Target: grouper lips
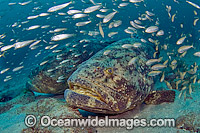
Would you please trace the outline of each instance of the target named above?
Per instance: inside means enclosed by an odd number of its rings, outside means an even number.
[[[68,81],[69,87],[69,89],[66,89],[64,93],[64,96],[67,102],[70,106],[75,107],[91,112],[98,113],[109,114],[113,114],[117,113],[106,103],[98,92],[95,91],[91,88],[90,87],[91,84],[94,84],[86,80],[80,79],[79,80],[73,81]],[[83,83],[84,81],[84,84],[80,84]]]

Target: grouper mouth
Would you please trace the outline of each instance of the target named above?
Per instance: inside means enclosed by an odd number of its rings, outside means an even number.
[[[90,87],[96,85],[92,82],[91,84],[88,80],[79,79],[80,82],[68,81],[69,89],[66,89],[64,95],[64,96],[66,100],[69,105],[75,107],[91,112],[98,113],[102,113],[107,114],[109,111],[109,113],[113,113],[113,110],[102,97],[99,93],[95,91],[93,87]],[[82,83],[83,82],[85,83]]]
[[[100,95],[91,88],[87,87],[84,86],[80,84],[76,84],[71,82],[69,82],[69,89],[74,92],[78,94],[88,96],[100,101],[105,102]]]

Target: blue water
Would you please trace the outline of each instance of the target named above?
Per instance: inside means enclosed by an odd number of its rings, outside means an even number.
[[[81,10],[88,7],[92,5],[90,1],[86,0],[84,4],[80,1],[75,1],[75,4],[72,4],[65,8],[56,12],[50,13],[51,15],[44,17],[39,17],[35,19],[29,20],[29,22],[22,25],[20,28],[11,26],[15,23],[18,23],[19,26],[21,22],[27,21],[27,17],[37,15],[41,13],[46,12],[50,7],[68,2],[60,0],[55,2],[53,1],[45,1],[47,0],[37,1],[35,0],[28,4],[24,6],[17,4],[19,2],[26,2],[24,1],[9,1],[1,0],[0,16],[0,32],[1,34],[5,33],[6,37],[0,41],[4,43],[4,45],[9,45],[15,43],[15,41],[22,41],[34,39],[40,40],[46,40],[48,43],[53,34],[49,34],[48,31],[53,30],[56,28],[67,28],[68,30],[60,33],[75,33],[78,37],[72,39],[79,39],[80,40],[84,38],[94,38],[87,35],[83,35],[78,32],[81,30],[85,30],[98,31],[96,24],[103,20],[94,16],[98,13],[107,15],[107,13],[102,13],[98,11],[91,13],[89,18],[92,22],[91,24],[81,27],[76,27],[74,23],[82,21],[87,21],[88,17],[83,18],[74,20],[68,15],[61,16],[56,13],[61,12],[65,13],[71,8]],[[119,39],[130,37],[130,35],[125,33],[124,29],[130,26],[129,21],[137,19],[139,15],[143,14],[147,10],[154,13],[155,15],[153,18],[154,22],[145,21],[144,24],[147,25],[154,25],[156,20],[159,20],[159,28],[165,30],[165,35],[159,38],[160,44],[167,44],[172,45],[176,47],[175,43],[180,37],[182,33],[187,34],[192,34],[192,37],[188,38],[188,41],[191,45],[192,41],[198,50],[200,48],[196,45],[199,43],[198,36],[199,22],[195,28],[193,25],[194,18],[199,16],[199,11],[199,10],[185,2],[184,0],[178,1],[179,5],[172,0],[166,1],[153,0],[149,0],[144,2],[138,3],[139,6],[135,6],[132,2],[127,7],[117,8],[121,1],[110,2],[105,0],[101,1],[100,0],[96,0],[95,3],[102,3],[102,5],[109,9],[115,9],[119,12],[115,16],[112,20],[122,20],[122,25],[116,28],[108,29],[105,24],[104,28],[104,32],[107,33],[113,31],[117,31],[120,33],[114,36],[114,39],[121,40]],[[35,50],[30,50],[27,46],[17,50],[11,49],[6,52],[6,58],[1,57],[0,60],[1,65],[0,70],[7,68],[11,69],[5,73],[0,75],[0,85],[8,84],[2,81],[8,75],[12,75],[13,79],[7,82],[14,82],[16,77],[23,75],[22,77],[26,76],[35,65],[41,62],[41,59],[46,55],[52,51],[43,49],[48,45],[42,42],[38,45],[43,45]],[[50,27],[45,29],[37,29],[29,31],[23,30],[23,29],[33,25],[50,25]],[[176,13],[175,21],[173,24],[167,13],[166,9],[166,5],[170,6],[172,7],[171,14],[172,15]],[[18,67],[20,62],[24,62],[23,64],[25,68],[18,75],[18,72],[13,73],[12,70],[13,68]],[[61,45],[65,44],[73,40],[71,39],[68,39],[63,41],[57,42]],[[143,34],[144,38],[150,37],[152,35],[147,34]],[[41,55],[34,57],[40,50],[41,50]],[[198,13],[196,17],[193,12],[195,9]],[[9,3],[17,3],[15,5],[7,5]],[[180,28],[181,22],[184,26],[184,28]],[[101,35],[94,37],[102,39]],[[173,37],[170,39],[166,39],[170,35]],[[66,20],[66,23],[62,23],[62,20]],[[10,42],[10,39],[14,39],[14,41]],[[106,36],[105,39],[111,39]],[[198,5],[198,1],[193,1],[197,3]],[[113,10],[107,12],[109,13]]]
[[[75,24],[76,22],[88,20],[88,17],[83,18],[74,20],[68,15],[61,16],[56,13],[61,12],[65,13],[71,8],[81,10],[90,6],[92,6],[91,2],[87,0],[83,3],[80,1],[75,1],[75,4],[72,4],[65,8],[56,12],[50,13],[51,15],[44,17],[40,17],[31,20],[27,23],[22,25],[20,28],[11,26],[15,23],[18,23],[19,26],[21,22],[27,21],[27,16],[37,15],[41,13],[46,12],[50,7],[61,4],[68,1],[58,0],[57,2],[44,0],[40,1],[34,0],[30,3],[23,6],[18,4],[18,2],[26,2],[24,1],[18,1],[8,0],[10,1],[1,0],[0,3],[1,6],[0,11],[0,26],[0,33],[3,34],[5,33],[6,37],[0,41],[4,43],[3,45],[9,45],[14,43],[17,41],[22,41],[34,39],[40,40],[46,40],[48,43],[53,34],[50,34],[47,32],[56,28],[67,28],[68,30],[60,33],[73,33],[77,35],[77,37],[72,39],[68,39],[63,41],[57,42],[61,45],[76,39],[80,40],[84,38],[93,38],[93,37],[87,35],[83,35],[78,32],[81,30],[85,30],[98,31],[96,24],[103,20],[94,16],[98,13],[107,15],[107,13],[102,13],[98,11],[91,13],[89,18],[92,22],[91,24],[81,27],[76,27]],[[115,16],[112,20],[122,20],[122,25],[116,28],[110,29],[106,28],[107,23],[104,26],[104,32],[107,33],[113,31],[117,31],[120,33],[114,36],[114,39],[121,40],[119,39],[130,37],[130,35],[123,32],[126,27],[130,26],[129,21],[136,19],[147,10],[154,13],[155,15],[153,18],[155,22],[151,22],[147,21],[143,23],[146,25],[154,25],[156,20],[159,20],[159,29],[163,29],[165,31],[165,35],[159,38],[160,44],[167,44],[172,45],[176,48],[175,42],[179,39],[182,33],[191,35],[193,36],[187,39],[190,45],[193,42],[196,49],[199,49],[198,45],[199,41],[198,39],[199,35],[199,21],[196,27],[193,26],[194,18],[199,16],[199,10],[185,2],[184,0],[179,0],[179,5],[172,0],[164,1],[154,0],[150,0],[143,2],[137,4],[140,6],[136,6],[132,3],[125,7],[117,8],[121,1],[110,2],[105,0],[101,1],[100,0],[96,0],[95,3],[102,3],[102,5],[109,9],[115,9],[119,12]],[[27,46],[23,48],[15,50],[12,48],[6,52],[6,58],[1,57],[0,60],[1,65],[0,70],[7,68],[11,69],[5,73],[0,75],[0,85],[8,84],[2,81],[8,75],[12,75],[13,79],[7,82],[14,82],[16,77],[21,75],[25,76],[34,68],[33,66],[41,62],[41,59],[46,55],[52,51],[43,49],[48,45],[42,42],[38,45],[43,45],[35,50],[30,50]],[[23,29],[33,25],[50,25],[50,27],[45,29],[37,29],[29,31],[23,30]],[[173,24],[167,13],[166,9],[166,5],[172,6],[171,15],[176,14],[175,21]],[[21,73],[17,72],[13,73],[12,69],[18,66],[20,62],[23,62],[24,68]],[[150,34],[143,34],[143,38],[147,38],[151,36]],[[40,50],[41,50],[41,55],[34,57]],[[193,10],[197,11],[198,15],[194,16]],[[102,39],[100,34],[94,38],[100,38]],[[8,5],[8,3],[17,3],[14,5]],[[184,26],[184,28],[180,28],[181,22]],[[173,37],[170,39],[166,39],[170,35]],[[66,23],[62,23],[62,20],[66,20]],[[197,4],[199,4],[198,1],[193,1]],[[14,39],[14,41],[10,42],[10,39]],[[106,36],[105,39],[111,39]],[[108,11],[108,13],[111,12],[112,10]]]
[[[158,39],[161,45],[168,44],[169,48],[168,51],[177,54],[177,49],[180,47],[176,45],[176,41],[181,37],[181,33],[188,36],[184,45],[189,45],[193,44],[195,48],[190,50],[189,51],[183,60],[194,59],[187,61],[192,63],[197,62],[198,65],[199,58],[192,56],[194,52],[200,51],[200,34],[198,30],[200,30],[200,22],[197,22],[197,26],[193,26],[193,22],[195,19],[200,17],[200,10],[185,2],[185,0],[177,0],[179,4],[171,0],[144,0],[144,2],[137,3],[137,6],[127,1],[129,5],[125,7],[118,8],[118,5],[123,2],[120,0],[113,1],[109,0],[93,0],[97,3],[102,3],[103,6],[110,10],[106,13],[101,13],[99,10],[89,14],[89,17],[82,18],[74,20],[67,12],[70,9],[82,10],[90,6],[93,6],[89,0],[74,0],[74,3],[63,9],[52,13],[48,16],[35,18],[37,19],[27,20],[27,17],[36,15],[47,12],[50,7],[68,2],[70,1],[62,0],[53,1],[51,0],[32,0],[32,2],[23,6],[18,4],[18,2],[24,2],[26,1],[10,0],[0,0],[0,35],[5,33],[6,37],[0,40],[4,46],[13,44],[18,41],[23,41],[35,39],[38,40],[46,40],[40,42],[38,48],[32,51],[28,46],[15,50],[12,48],[6,51],[5,56],[0,58],[0,71],[7,68],[11,68],[6,72],[0,75],[0,92],[20,85],[25,87],[26,80],[31,71],[38,66],[46,56],[54,50],[58,49],[63,46],[72,41],[77,42],[82,39],[96,39],[99,41],[106,40],[115,41],[131,37],[130,34],[125,33],[124,31],[127,27],[131,27],[130,22],[138,18],[140,15],[145,13],[145,11],[150,11],[156,15],[151,17],[153,21],[147,20],[141,23],[146,27],[153,25],[155,25],[156,20],[159,24],[158,28],[164,30],[165,34],[160,37],[154,37],[150,34],[144,33],[139,28],[137,36],[146,40],[150,37]],[[84,35],[80,33],[81,30],[92,31],[99,31],[97,24],[101,21],[102,23],[102,18],[98,18],[95,16],[97,13],[106,15],[114,11],[112,9],[119,11],[110,22],[102,25],[105,35],[105,39],[100,35],[94,36]],[[57,28],[67,28],[67,30],[56,34],[68,33],[71,34],[76,34],[76,36],[65,40],[59,41],[53,44],[48,44],[51,42],[51,38],[54,34],[48,31],[53,30]],[[116,28],[109,29],[107,25],[114,20],[122,20],[122,25]],[[28,31],[24,29],[33,25],[50,25],[50,27],[45,29],[40,28]],[[166,10],[166,5],[173,7],[170,12],[172,17],[176,12],[175,21],[172,23]],[[82,27],[76,27],[74,23],[86,21],[91,19],[91,23]],[[24,68],[18,71],[14,72],[12,70],[20,65],[22,61]],[[119,33],[112,38],[110,38],[106,35],[111,31]],[[50,45],[52,46],[56,44],[60,44],[54,49],[50,50],[46,50],[45,47]],[[3,81],[8,75],[12,76],[12,79],[6,82]],[[195,4],[200,5],[200,0],[192,0]],[[66,15],[58,15],[59,12],[66,13]],[[17,23],[16,27],[12,27],[13,23]],[[198,13],[194,16],[194,9]],[[179,24],[184,24],[182,29]],[[7,5],[10,3],[17,3],[12,5]],[[30,21],[24,24],[21,23],[26,21]],[[166,60],[168,58],[166,53],[165,58]],[[38,57],[34,57],[39,53]],[[169,35],[172,38],[168,39]],[[188,37],[190,33],[192,36]],[[62,22],[64,19],[66,22]],[[12,41],[9,39],[15,39]]]
[[[0,0],[0,35],[4,34],[7,36],[0,40],[3,44],[0,47],[28,40],[42,40],[38,45],[37,43],[38,48],[32,50],[27,46],[16,50],[12,48],[6,51],[5,56],[0,58],[0,71],[9,68],[7,72],[0,74],[0,100],[2,104],[3,102],[2,98],[8,98],[4,101],[8,101],[17,95],[26,88],[26,82],[32,70],[39,66],[45,57],[52,53],[53,50],[58,50],[63,47],[65,47],[67,43],[73,42],[79,44],[79,41],[83,39],[95,39],[98,41],[117,41],[125,38],[129,38],[132,36],[124,32],[126,28],[131,27],[130,22],[136,19],[147,11],[151,12],[156,15],[151,17],[153,21],[145,20],[147,21],[142,21],[142,25],[146,27],[152,26],[158,23],[159,30],[163,30],[165,33],[163,36],[157,37],[151,34],[145,33],[143,29],[137,29],[138,33],[133,36],[134,37],[146,39],[151,38],[160,42],[159,46],[160,54],[159,56],[163,56],[164,61],[170,58],[174,59],[179,60],[180,55],[177,51],[179,47],[176,43],[177,40],[182,37],[182,34],[187,36],[186,40],[181,46],[186,45],[193,45],[195,49],[189,49],[185,57],[181,59],[188,66],[196,62],[199,66],[200,58],[193,56],[194,52],[200,51],[200,19],[195,27],[193,23],[196,18],[200,18],[200,10],[189,4],[184,0],[176,0],[177,2],[173,0],[145,0],[139,3],[133,4],[128,1],[116,0],[94,0],[95,3],[101,3],[102,6],[109,10],[105,13],[98,11],[90,13],[88,17],[77,19],[73,19],[72,15],[68,15],[67,11],[71,9],[81,10],[94,5],[88,0],[73,0],[73,3],[61,10],[55,12],[49,13],[50,15],[44,17],[40,17],[29,20],[26,17],[38,15],[41,13],[46,13],[49,8],[61,4],[69,2],[69,0],[33,0],[28,4],[23,6],[17,3],[22,2],[26,2],[26,0]],[[112,12],[114,8],[118,12],[109,22],[102,25],[105,36],[105,38],[102,38],[101,34],[94,36],[90,36],[86,34],[81,34],[80,30],[91,31],[99,31],[97,24],[103,20],[102,18],[97,18],[96,14],[106,15]],[[51,37],[57,34],[74,34],[77,36],[59,41],[51,44]],[[122,24],[118,27],[109,29],[108,26],[113,20],[121,20]],[[51,25],[47,28],[43,29],[39,28],[29,31],[25,29],[34,25],[38,25],[42,26],[47,25]],[[82,27],[77,27],[74,25],[78,22],[88,21],[89,20],[93,21],[89,24]],[[166,6],[171,6],[170,16],[176,14],[174,22],[171,21],[166,10]],[[50,33],[48,32],[57,28],[67,28],[67,30],[56,33]],[[92,113],[88,113],[82,110],[78,110],[85,116],[92,115],[97,115]],[[130,3],[125,7],[118,8],[118,5],[124,2]],[[111,38],[107,36],[109,32],[119,32]],[[45,49],[45,47],[54,45],[59,44],[55,49]],[[25,66],[20,70],[15,72],[11,71],[18,66]],[[168,44],[168,48],[165,52],[161,48],[164,44]],[[190,1],[200,5],[200,0],[192,0]],[[13,78],[5,82],[6,76],[10,76]],[[200,79],[198,71],[196,72],[197,80]],[[173,53],[172,57],[168,57],[167,53]],[[58,15],[58,13],[66,13],[66,15]],[[9,5],[9,3],[16,3],[13,5]],[[194,9],[197,13],[197,15],[194,14]],[[26,21],[30,21],[27,23],[21,24]],[[18,24],[14,28],[13,24]],[[183,28],[179,27],[183,23]],[[1,51],[0,54],[4,54]]]

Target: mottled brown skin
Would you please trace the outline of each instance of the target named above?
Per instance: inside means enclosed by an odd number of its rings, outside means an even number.
[[[33,78],[31,80],[27,81],[26,85],[27,87],[28,88],[33,91],[41,93],[57,94],[62,94],[64,89],[66,88],[66,85],[62,83],[57,83],[55,78],[52,78],[46,75],[41,71],[40,73]]]
[[[70,51],[65,51],[65,53],[63,53],[62,60],[57,60],[56,57],[59,54],[54,54],[47,57],[43,60],[49,60],[49,62],[43,66],[40,66],[36,69],[35,70],[34,74],[30,75],[29,81],[27,81],[27,88],[28,88],[33,91],[41,93],[56,94],[63,94],[64,91],[67,87],[67,80],[70,75],[77,69],[78,64],[80,64],[83,60],[84,62],[84,58],[82,57],[77,58],[73,57]],[[64,81],[62,82],[57,82],[59,76],[63,76],[62,75],[66,78],[62,80]],[[59,63],[63,60],[67,60],[65,59],[69,59],[70,61],[66,63],[61,65]],[[50,72],[47,71],[50,69],[55,69],[54,71]],[[60,65],[62,67],[60,67],[56,69],[55,68]],[[52,78],[51,75],[54,75]]]
[[[52,94],[63,94],[65,89],[68,88],[67,84],[67,80],[72,73],[76,70],[79,64],[88,59],[95,53],[109,45],[112,42],[101,42],[94,40],[90,40],[90,42],[85,42],[81,43],[79,42],[75,42],[71,43],[68,47],[64,46],[64,48],[59,48],[63,51],[56,53],[52,53],[45,58],[41,62],[45,61],[49,61],[45,64],[34,69],[29,76],[29,79],[26,84],[29,89],[36,92]],[[65,77],[62,82],[57,82],[58,78],[58,77],[63,76]],[[61,64],[59,63],[63,61],[68,59],[69,60],[68,62]],[[55,69],[53,71],[49,72],[47,71],[50,70]],[[83,47],[83,45],[86,45],[87,43],[87,47]],[[74,45],[78,45],[75,48]],[[81,55],[76,57],[75,55]]]
[[[175,98],[175,91],[169,90],[162,90],[160,91],[154,91],[150,92],[150,93],[147,97],[144,102],[146,104],[150,104],[155,105],[160,104],[166,102],[174,102]]]
[[[128,44],[141,41],[134,39],[125,39],[118,42],[112,44],[104,49],[100,51],[88,60],[81,64],[77,70],[72,74],[68,80],[68,82],[70,89],[65,90],[65,99],[69,105],[88,111],[96,113],[113,114],[123,113],[124,112],[132,109],[141,104],[148,95],[152,89],[153,83],[153,79],[147,75],[150,69],[145,63],[149,58],[150,53],[154,50],[147,44],[139,48],[122,48],[122,44]],[[128,65],[128,63],[132,58],[137,56],[139,59],[136,63],[132,65]],[[107,55],[102,54],[107,50],[111,50],[111,52]],[[80,89],[79,87],[84,88]]]

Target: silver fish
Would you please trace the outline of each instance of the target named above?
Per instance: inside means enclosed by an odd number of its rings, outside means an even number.
[[[36,40],[27,40],[29,41],[18,42],[14,44],[16,50],[17,49],[18,49],[26,46],[35,41]]]
[[[153,70],[158,70],[168,67],[165,65],[161,64],[158,64],[154,65],[150,68]]]
[[[1,52],[5,51],[9,49],[10,49],[16,45],[8,45],[6,46],[5,46],[1,48]]]
[[[1,69],[0,74],[2,74],[8,71],[10,68],[7,68],[2,70]]]
[[[148,73],[148,76],[156,76],[160,74],[161,73],[163,72],[161,71],[152,71]]]
[[[40,27],[40,25],[33,25],[35,26],[31,26],[26,30],[31,30],[36,29]]]
[[[88,16],[87,14],[77,13],[79,14],[74,14],[72,17],[72,18],[77,19],[78,18],[82,18]]]
[[[190,1],[186,1],[186,2],[195,7],[198,9],[200,9],[200,6]]]
[[[132,21],[130,21],[131,26],[132,26],[137,29],[143,28],[144,30],[145,27],[137,24]]]
[[[200,52],[196,52],[195,51],[194,56],[200,57]]]
[[[40,13],[39,15],[40,17],[47,16],[50,14],[48,13]]]
[[[30,45],[29,48],[31,48],[41,42],[41,40],[39,40],[35,42]]]
[[[26,18],[28,19],[34,19],[40,16],[37,15],[35,16],[30,16]]]
[[[124,7],[128,5],[130,3],[121,3],[120,2],[119,7]]]
[[[79,26],[84,26],[92,22],[90,21],[87,21],[83,22],[78,22],[74,25]]]
[[[178,45],[182,44],[186,38],[186,36],[185,36],[183,37],[182,37],[179,39],[178,40],[176,43]]]
[[[101,25],[101,21],[99,24],[99,30],[102,37],[104,38],[104,33]]]
[[[83,12],[79,10],[70,10],[67,12],[70,16],[71,15],[77,14]]]
[[[117,32],[110,32],[109,34],[108,32],[108,37],[111,37],[119,33]]]
[[[164,35],[164,31],[163,30],[159,30],[156,35],[156,36],[160,36]]]
[[[18,71],[23,68],[24,68],[24,66],[20,66],[15,68],[11,71],[15,72]]]
[[[48,60],[41,62],[39,65],[41,66],[49,62],[49,60]]]
[[[135,64],[135,63],[138,59],[138,57],[133,57],[128,63],[129,66]]]
[[[100,18],[104,18],[106,16],[101,14],[96,14],[96,17]]]
[[[75,36],[75,34],[58,34],[60,35],[56,35],[51,38],[51,41],[58,41],[62,40]]]
[[[54,12],[62,9],[68,6],[73,2],[71,1],[67,3],[65,3],[60,5],[54,6],[48,9],[47,12]]]
[[[116,10],[115,12],[113,12],[105,16],[103,20],[103,23],[106,23],[110,21],[114,16],[117,12]]]
[[[193,48],[193,45],[189,46],[183,46],[178,49],[178,53],[183,53],[191,48]]]
[[[120,20],[115,21],[113,23],[113,27],[117,27],[121,25],[122,23],[122,21]]]
[[[95,11],[99,9],[100,9],[101,5],[95,5],[97,6],[92,6],[85,9],[84,12],[85,13],[90,13]]]
[[[145,31],[147,33],[152,33],[157,32],[159,28],[156,26],[152,26],[148,27]]]
[[[145,0],[129,0],[129,2],[134,3],[138,3],[143,1]]]

